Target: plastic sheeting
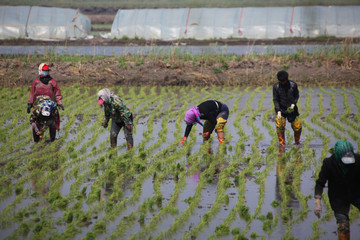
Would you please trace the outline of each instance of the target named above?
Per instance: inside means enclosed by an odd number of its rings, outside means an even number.
[[[318,6],[313,7],[280,7],[258,8],[253,7],[243,8],[230,8],[156,9],[119,10],[116,15],[112,26],[111,33],[111,38],[142,38],[147,40],[156,39],[166,40],[189,39],[205,40],[210,39],[244,38],[253,39],[271,39],[293,37],[313,37],[324,36],[347,37],[360,37],[360,6],[330,6],[326,7]]]
[[[0,6],[0,39],[24,38],[38,40],[59,40],[85,38],[90,34],[91,26],[91,22],[89,18],[79,12],[79,10],[59,8],[53,8],[30,6],[20,6],[16,7],[10,6]]]

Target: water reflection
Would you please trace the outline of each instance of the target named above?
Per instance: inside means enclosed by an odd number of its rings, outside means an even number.
[[[279,153],[277,161],[276,172],[276,183],[275,192],[276,200],[280,202],[286,201],[286,207],[291,208],[300,209],[300,203],[295,191],[300,189],[300,181],[295,182],[298,185],[293,185],[294,181],[294,173],[296,168],[301,167],[302,162],[302,158],[301,151],[297,148],[292,148],[288,153],[283,146],[279,146]]]

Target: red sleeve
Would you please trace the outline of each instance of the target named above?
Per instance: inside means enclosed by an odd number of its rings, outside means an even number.
[[[56,100],[56,104],[60,105],[61,104],[62,106],[62,97],[60,89],[55,79],[52,79],[53,86],[55,98]]]
[[[35,79],[32,84],[32,85],[29,96],[28,100],[28,104],[33,104],[34,102],[34,98],[36,82],[37,79]]]

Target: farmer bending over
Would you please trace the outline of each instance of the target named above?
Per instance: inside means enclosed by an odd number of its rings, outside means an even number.
[[[334,154],[328,158],[324,159],[315,187],[315,207],[314,212],[317,217],[321,217],[321,201],[322,195],[326,182],[328,182],[328,195],[331,207],[334,213],[337,223],[337,227],[338,239],[342,240],[346,240],[350,239],[350,228],[349,217],[350,203],[359,209],[360,209],[360,189],[359,185],[360,181],[360,155],[354,153],[353,147],[351,143],[347,141],[339,141],[335,143]]]
[[[35,102],[30,117],[30,125],[32,126],[33,134],[33,138],[34,142],[39,142],[39,140],[43,138],[44,133],[47,127],[49,127],[50,137],[50,141],[53,142],[56,136],[56,130],[59,130],[56,123],[59,117],[57,106],[48,96],[39,96]]]
[[[219,143],[223,143],[225,140],[224,127],[227,121],[229,114],[229,110],[226,104],[220,102],[215,100],[207,100],[199,105],[191,108],[186,112],[185,117],[186,127],[184,137],[180,143],[182,145],[184,145],[185,141],[190,133],[193,125],[197,123],[203,127],[203,140],[206,141],[210,138],[210,136],[214,129],[217,134]],[[204,125],[199,119],[204,119]]]
[[[117,137],[119,133],[121,128],[124,127],[124,131],[127,144],[127,148],[130,149],[133,147],[133,139],[132,132],[133,120],[133,116],[129,109],[125,105],[121,98],[110,92],[106,87],[98,92],[98,103],[100,106],[104,106],[104,111],[105,115],[103,124],[104,128],[107,128],[110,117],[112,120],[110,135],[110,140],[112,149],[117,146]]]
[[[279,71],[277,74],[278,82],[273,85],[273,101],[275,109],[276,116],[275,121],[280,146],[285,146],[285,129],[286,119],[290,122],[294,133],[295,144],[299,144],[301,135],[302,127],[301,121],[299,115],[298,108],[296,105],[299,98],[299,92],[296,83],[288,79],[288,73],[285,71]]]

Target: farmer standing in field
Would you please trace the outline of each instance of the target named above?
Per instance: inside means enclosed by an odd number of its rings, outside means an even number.
[[[64,110],[64,108],[62,104],[62,97],[60,89],[55,79],[53,79],[50,75],[50,70],[47,64],[43,63],[42,62],[39,66],[38,70],[39,72],[39,76],[33,81],[28,100],[28,104],[27,113],[30,113],[31,108],[33,105],[37,97],[42,95],[49,96],[51,100],[55,102],[60,109]]]
[[[328,158],[324,159],[315,187],[315,205],[314,212],[316,216],[320,218],[322,209],[321,202],[322,195],[326,182],[328,182],[328,195],[331,207],[334,212],[337,223],[338,240],[346,240],[350,239],[350,228],[349,217],[350,203],[360,210],[360,189],[359,185],[360,181],[360,155],[354,153],[353,147],[351,143],[347,141],[336,141],[334,148],[334,154]]]
[[[35,106],[35,104],[34,104],[39,96],[48,96],[54,102],[55,102],[60,109],[64,110],[64,108],[62,104],[62,95],[59,87],[55,79],[53,79],[50,75],[50,70],[47,64],[43,63],[41,63],[38,68],[39,76],[33,81],[28,100],[27,114],[31,112],[31,108]],[[59,130],[60,122],[60,117],[58,117],[57,120],[56,125],[58,130]]]
[[[30,116],[30,125],[32,126],[33,134],[33,138],[34,142],[39,142],[39,140],[43,138],[44,133],[47,127],[49,127],[50,137],[50,141],[52,142],[55,140],[57,127],[56,123],[59,117],[57,106],[48,96],[39,96],[35,102]]]
[[[203,140],[206,141],[210,138],[210,136],[214,129],[217,134],[219,143],[223,143],[225,140],[224,127],[227,121],[229,114],[229,110],[226,104],[216,100],[208,100],[196,106],[192,107],[186,112],[185,117],[186,127],[184,136],[180,144],[183,145],[185,144],[185,140],[187,139],[189,135],[193,125],[197,123],[203,127]],[[204,125],[199,119],[204,119]]]
[[[117,146],[117,138],[120,131],[122,127],[124,127],[124,131],[127,144],[127,148],[130,149],[133,147],[133,139],[132,132],[133,120],[133,116],[129,109],[124,103],[121,98],[110,92],[106,87],[98,92],[98,103],[100,106],[104,106],[104,111],[105,115],[103,124],[104,128],[106,128],[111,117],[112,121],[110,132],[110,137],[111,147],[113,148]]]
[[[299,98],[299,93],[298,88],[296,83],[288,79],[288,73],[285,71],[279,71],[277,74],[278,82],[273,85],[273,101],[275,109],[276,116],[275,121],[280,146],[285,146],[285,129],[286,119],[290,122],[294,133],[295,144],[299,144],[302,128],[301,120],[300,119],[297,105],[296,105]]]

